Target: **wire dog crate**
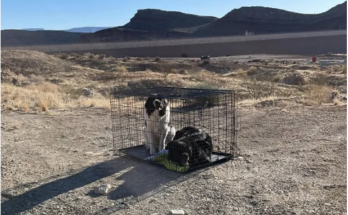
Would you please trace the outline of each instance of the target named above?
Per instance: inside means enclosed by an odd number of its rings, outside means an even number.
[[[185,172],[231,159],[235,156],[237,148],[236,117],[236,98],[235,91],[223,90],[199,89],[168,87],[157,87],[148,89],[124,90],[119,92],[114,89],[111,93],[111,110],[113,143],[113,147],[116,153],[122,153],[163,166],[168,169],[180,172]]]

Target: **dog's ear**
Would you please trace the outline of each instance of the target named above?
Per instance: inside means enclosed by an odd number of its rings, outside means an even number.
[[[153,105],[154,98],[150,97],[149,96],[145,104],[145,108],[148,115],[150,116],[153,111],[155,110],[155,107]]]
[[[154,99],[152,97],[148,97],[147,101],[146,99],[145,107],[146,109],[150,109],[153,108],[153,103]]]

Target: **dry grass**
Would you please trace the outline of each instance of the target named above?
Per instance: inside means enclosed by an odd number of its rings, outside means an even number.
[[[68,72],[74,69],[72,64],[66,61],[53,56],[48,55],[40,52],[32,51],[23,51],[17,50],[13,51],[5,50],[1,52],[2,69],[9,69],[13,72],[17,74],[21,74],[26,77],[27,77],[33,74],[36,75],[42,75],[55,73],[62,72]]]
[[[347,74],[347,65],[333,65],[335,66],[331,66],[328,68],[328,72],[330,73],[343,74]]]
[[[26,112],[31,110],[36,111],[47,111],[51,109],[73,108],[76,107],[94,107],[109,108],[110,106],[108,98],[87,98],[83,97],[73,98],[68,94],[64,93],[58,86],[50,83],[45,83],[37,85],[32,85],[25,87],[21,87],[10,85],[11,84],[2,83],[1,88],[1,97],[2,101],[1,105],[3,110],[20,110]]]
[[[341,105],[342,103],[338,98],[334,98],[333,100],[333,104],[336,105]]]
[[[53,88],[50,87],[51,91],[46,91],[42,89],[47,89],[47,85],[43,86],[38,85],[38,86],[21,87],[17,87],[9,84],[2,83],[1,88],[1,96],[2,102],[1,104],[3,109],[18,109],[24,111],[41,109],[41,110],[46,111],[51,108],[62,108],[66,105],[64,105],[63,95],[58,92],[52,92]]]
[[[88,98],[82,97],[76,101],[79,107],[90,107],[101,108],[105,108],[110,109],[110,101],[109,99],[101,98]]]
[[[304,93],[306,101],[305,99],[304,103],[308,105],[320,105],[324,103],[328,103],[332,101],[330,101],[331,94],[333,90],[332,88],[327,86],[321,85],[311,85],[306,88]]]
[[[246,91],[250,96],[251,98],[255,99],[259,99],[267,97],[274,96],[275,92],[275,87],[276,87],[274,83],[266,82],[262,81],[258,81],[254,79],[250,79],[252,80],[244,80],[243,86],[244,84]]]
[[[6,109],[10,109],[27,111],[40,109],[42,111],[46,111],[59,108],[82,107],[109,107],[109,100],[108,93],[110,88],[116,87],[121,89],[128,88],[140,88],[158,86],[165,86],[219,89],[232,89],[237,91],[239,100],[251,100],[259,102],[271,97],[282,99],[293,98],[301,99],[305,97],[307,101],[317,105],[327,102],[325,90],[331,81],[340,84],[336,88],[345,93],[346,88],[340,85],[344,77],[336,67],[336,73],[329,75],[327,71],[310,70],[306,67],[304,72],[300,67],[296,69],[282,67],[250,66],[244,63],[235,64],[230,62],[213,62],[203,68],[191,62],[163,61],[158,62],[153,58],[135,58],[125,57],[125,63],[118,59],[101,55],[93,55],[88,53],[83,55],[71,54],[57,54],[53,56],[38,52],[28,51],[3,51],[2,58],[2,93],[2,106]],[[96,93],[93,98],[85,98],[82,93],[82,88],[90,88]],[[296,78],[290,81],[294,85],[284,85],[283,81],[290,77]],[[297,86],[304,83],[305,78],[307,86]],[[345,70],[346,65],[339,68]],[[335,103],[339,104],[338,99]]]
[[[242,78],[246,76],[247,75],[246,71],[240,68],[234,71],[223,74],[222,77],[237,77]]]
[[[59,93],[59,86],[49,82],[44,82],[40,84],[32,85],[28,86],[27,89],[35,91],[50,93]]]

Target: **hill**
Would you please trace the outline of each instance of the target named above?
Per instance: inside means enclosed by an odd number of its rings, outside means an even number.
[[[29,31],[33,31],[46,30],[43,28],[26,28],[24,29],[20,29],[23,30]]]
[[[318,14],[301,14],[278,9],[263,7],[244,7],[233,10],[220,19],[217,20],[198,29],[194,32],[194,36],[212,36],[235,35],[243,35],[246,31],[250,31],[256,34],[279,33],[291,32],[310,31],[330,30],[347,29],[347,3],[345,2],[340,4],[325,12]]]
[[[80,40],[81,33],[74,33],[62,31],[40,31],[14,30],[1,30],[1,46],[5,47],[8,46],[18,46],[37,45],[60,44],[75,43]]]
[[[183,13],[179,12],[167,11],[152,9],[146,9],[142,10],[138,10],[132,19],[131,17],[131,21],[122,27],[123,28],[135,30],[150,31],[156,31],[171,30],[177,28],[188,28],[203,25],[211,22],[218,19],[216,17],[208,16],[201,16]]]
[[[78,27],[76,28],[72,28],[64,31],[70,32],[83,33],[94,33],[94,32],[109,28],[110,27]]]
[[[347,29],[347,3],[345,2],[336,6],[325,12],[318,14],[302,14],[273,8],[261,7],[244,7],[233,10],[220,19],[213,17],[205,17],[175,12],[147,9],[138,11],[128,24],[123,26],[96,32],[91,35],[83,35],[82,40],[86,42],[97,41],[119,41],[142,40],[150,40],[172,38],[187,38],[217,36],[240,35],[244,35],[247,30],[257,34],[284,33],[295,32]]]

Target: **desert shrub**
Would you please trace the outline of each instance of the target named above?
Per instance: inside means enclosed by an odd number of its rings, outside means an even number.
[[[122,61],[124,62],[128,62],[131,58],[129,56],[125,56]]]
[[[274,96],[275,88],[275,84],[273,83],[268,82],[258,81],[255,79],[250,79],[252,80],[248,80],[244,81],[243,85],[245,85],[247,93],[254,99],[259,99],[272,96],[273,94]]]
[[[340,94],[339,90],[335,89],[331,92],[331,97],[332,99],[338,97]]]
[[[305,103],[307,104],[314,105],[321,105],[322,103],[326,103],[331,102],[332,88],[322,85],[311,85],[305,88],[305,95],[306,99]]]
[[[158,62],[162,61],[161,60],[161,59],[158,55],[156,58],[155,56],[155,61]]]
[[[45,78],[41,76],[36,76],[38,75],[31,74],[29,77],[29,82],[36,84],[39,84],[44,82],[45,80]]]
[[[187,101],[189,106],[200,106],[211,107],[215,106],[219,104],[220,97],[218,95],[212,96],[204,96],[191,99],[190,99]],[[215,83],[208,82],[204,82],[199,84],[198,84],[194,87],[197,89],[218,90],[219,88],[220,87],[214,84]]]
[[[178,72],[178,70],[174,68],[170,69],[168,73],[175,74],[179,73]]]
[[[72,53],[69,55],[73,58],[77,58],[80,57],[80,54],[76,53]]]
[[[100,54],[99,56],[98,54],[98,59],[100,59],[100,60],[105,58],[106,56],[104,54]]]
[[[60,55],[60,59],[64,59],[63,60],[67,59],[69,55],[65,53],[63,53]]]
[[[279,76],[275,76],[273,79],[273,82],[278,83],[280,82],[281,78]]]
[[[259,81],[275,82],[280,81],[279,72],[279,71],[266,68],[258,68],[257,72],[253,75],[251,76],[255,79]],[[279,76],[276,78],[277,74]],[[250,75],[250,72],[249,73]]]
[[[142,58],[141,57],[137,57],[136,60],[138,61],[142,61]]]
[[[253,75],[257,74],[258,70],[255,66],[252,66],[248,69],[247,74],[247,75],[251,76],[249,75]]]
[[[219,104],[219,98],[216,94],[216,96],[199,97],[192,99],[190,99],[187,101],[189,105],[187,106],[192,106],[196,107],[203,106],[207,107],[211,107],[215,106]]]
[[[342,74],[347,74],[347,65],[343,65],[343,67],[341,73]]]
[[[304,77],[299,74],[294,73],[292,74],[291,74],[285,77],[284,78],[283,80],[285,84],[292,85],[305,85],[305,81]]]
[[[124,66],[118,66],[116,69],[117,72],[126,73],[128,72],[127,68]]]
[[[83,91],[82,89],[84,88],[75,88],[71,86],[67,85],[65,85],[60,87],[60,91],[65,94],[72,99],[77,99],[81,96],[83,95]]]
[[[312,79],[311,77],[310,83],[314,85],[328,85],[330,81],[328,76],[327,76],[323,74],[316,74]]]
[[[40,101],[39,106],[41,109],[41,111],[45,111],[44,112],[48,111],[48,107],[46,101]]]
[[[188,74],[188,71],[184,69],[179,69],[177,72],[180,74]]]

